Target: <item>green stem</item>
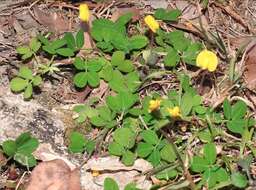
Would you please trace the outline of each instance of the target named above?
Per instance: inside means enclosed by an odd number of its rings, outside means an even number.
[[[161,134],[169,141],[177,157],[181,167],[183,168],[184,175],[189,182],[190,183],[189,186],[190,184],[190,189],[195,190],[196,188],[196,186],[193,180],[191,175],[188,170],[178,150],[178,149],[175,144],[173,140],[164,130],[160,129]]]

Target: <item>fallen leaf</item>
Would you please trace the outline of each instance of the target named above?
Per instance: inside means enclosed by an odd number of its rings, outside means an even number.
[[[44,26],[49,28],[50,31],[57,32],[61,33],[69,30],[69,22],[56,13],[47,13],[41,10],[37,7],[34,7],[33,10],[36,18],[40,24],[44,25]]]
[[[116,9],[112,15],[111,20],[115,22],[119,17],[127,13],[132,13],[133,17],[132,15],[132,22],[135,22],[139,20],[140,18],[140,10],[135,8],[136,7],[132,7],[128,8],[120,8]]]
[[[254,42],[249,44],[247,49],[245,53],[245,59],[243,65],[245,70],[244,71],[244,77],[246,84],[247,87],[252,90],[255,89],[256,85],[256,74],[255,76],[256,70],[256,45],[255,40]]]
[[[69,167],[63,160],[57,159],[58,160],[54,160],[46,162],[42,162],[36,166],[32,172],[30,179],[30,181],[26,189],[27,190],[79,190],[81,189],[80,184],[80,178],[79,171],[77,170],[70,171],[72,170]]]
[[[92,90],[89,97],[99,97],[99,98],[103,97],[106,92],[108,88],[108,87],[107,83],[103,80],[101,80],[100,83],[99,87]]]
[[[168,6],[168,1],[166,0],[156,0],[158,1],[154,0],[149,0],[145,2],[145,5],[151,6],[154,10],[155,9],[161,8],[166,9]]]

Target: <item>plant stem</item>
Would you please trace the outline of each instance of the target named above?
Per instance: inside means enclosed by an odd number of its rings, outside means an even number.
[[[160,129],[161,134],[169,141],[177,157],[180,164],[183,169],[184,175],[189,182],[190,189],[195,190],[196,188],[196,186],[193,180],[191,175],[188,170],[188,169],[185,164],[173,140],[164,130]]]

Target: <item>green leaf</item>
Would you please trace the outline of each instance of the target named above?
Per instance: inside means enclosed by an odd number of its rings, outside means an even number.
[[[41,76],[40,75],[36,75],[32,80],[33,86],[39,86],[41,84],[42,80]]]
[[[99,73],[99,76],[105,80],[107,82],[109,82],[112,78],[113,74],[113,70],[112,66],[108,64],[109,65],[105,65]]]
[[[15,141],[17,145],[21,145],[27,142],[27,140],[28,142],[31,137],[31,134],[27,132],[26,132],[24,133],[23,133],[17,137]]]
[[[119,32],[118,29],[115,28],[115,23],[111,21],[108,19],[97,19],[92,22],[91,34],[94,40],[95,39],[97,41],[101,41],[110,42],[110,41],[114,36],[115,38],[115,33],[117,33]],[[121,28],[120,26],[119,28]]]
[[[135,139],[136,135],[135,134],[131,129],[127,128],[119,128],[117,129],[116,129],[113,135],[113,138],[116,142],[124,147],[128,148],[129,149],[133,147],[135,143]]]
[[[231,113],[232,120],[239,119],[240,119],[245,116],[245,115],[247,111],[247,106],[243,101],[239,100],[240,101],[236,102],[236,104],[232,106],[232,115]]]
[[[141,190],[137,188],[136,189],[136,184],[132,183],[127,184],[124,188],[124,190]]]
[[[117,96],[121,110],[119,111],[126,111],[130,108],[136,103],[137,99],[138,98],[136,94],[134,94],[127,92],[120,92]]]
[[[32,167],[33,167],[37,164],[36,160],[32,154],[26,154],[20,153],[16,153],[14,156],[14,160],[25,166]]]
[[[238,119],[236,120],[232,120],[227,122],[227,127],[231,132],[240,134],[242,135],[244,131],[244,128],[246,124],[246,120],[242,119]]]
[[[181,108],[181,111],[183,116],[186,116],[190,114],[188,113],[190,113],[193,106],[193,101],[191,101],[192,97],[193,96],[189,93],[187,92],[182,96],[181,101],[181,106],[180,104]]]
[[[125,152],[125,150],[123,146],[115,142],[111,142],[108,147],[108,150],[111,155],[120,156]]]
[[[88,70],[91,71],[97,72],[101,70],[102,66],[105,64],[106,60],[103,58],[95,58],[97,59],[92,59],[88,61]]]
[[[128,89],[127,88],[125,85],[125,80],[124,76],[119,72],[121,71],[115,70],[114,70],[112,74],[112,78],[109,82],[108,84],[110,88],[116,92],[120,92]]]
[[[66,45],[67,43],[65,38],[61,39],[58,39],[52,42],[48,45],[46,46],[49,46],[54,50],[58,49]]]
[[[21,46],[16,49],[17,53],[18,53],[22,55],[27,54],[31,52],[31,49],[27,46]]]
[[[87,75],[88,84],[92,87],[97,87],[100,83],[100,79],[99,75],[95,72],[91,71],[92,72],[88,72]]]
[[[17,147],[15,141],[11,140],[7,140],[3,142],[2,147],[3,148],[3,152],[10,157],[13,157],[15,154],[17,150]]]
[[[224,168],[220,168],[216,170],[215,173],[216,179],[218,182],[222,182],[230,180],[229,179],[229,175],[225,169]]]
[[[25,60],[32,57],[33,53],[34,52],[29,51],[31,52],[25,53],[27,54],[22,55],[22,59]]]
[[[108,96],[106,100],[108,107],[114,111],[120,112],[124,112],[126,111],[136,103],[137,99],[137,96],[138,95],[127,92],[119,92],[119,94],[115,96]]]
[[[36,53],[39,49],[41,47],[41,43],[36,39],[38,38],[32,38],[32,40],[31,40],[29,45],[33,52]]]
[[[162,8],[159,8],[158,10],[157,8],[154,14],[155,18],[160,20],[167,21],[178,21],[178,17],[181,15],[181,11],[177,9],[172,10],[168,11]]]
[[[207,183],[207,186],[210,188],[214,187],[216,185],[217,181],[215,174],[215,171],[211,168],[208,169],[204,171],[206,172],[203,173],[201,183]]]
[[[97,42],[96,45],[100,50],[101,48],[103,52],[111,52],[113,49],[113,47],[111,43],[110,42],[106,42],[102,41],[103,42]]]
[[[132,152],[128,150],[129,151],[126,151],[122,156],[122,160],[121,158],[122,164],[123,162],[125,166],[132,166],[133,165],[136,158],[135,154]]]
[[[95,116],[90,119],[91,123],[92,124],[97,127],[102,127],[106,126],[107,122],[105,120],[98,116]]]
[[[180,58],[177,51],[175,50],[176,49],[170,48],[167,54],[164,58],[164,63],[166,67],[175,67],[177,64],[179,62]]]
[[[159,143],[159,139],[156,133],[154,132],[156,131],[150,130],[145,130],[141,132],[140,135],[144,141],[150,144],[155,145]]]
[[[117,33],[116,35],[115,33],[115,37],[111,40],[111,42],[116,49],[118,50],[125,51],[123,52],[128,53],[130,51],[129,46],[129,38],[125,35]]]
[[[78,57],[76,57],[74,61],[74,65],[76,69],[81,70],[85,70],[86,67],[84,66],[86,66],[84,60],[82,58]]]
[[[116,111],[118,112],[121,108],[120,109],[120,105],[118,101],[118,98],[113,96],[107,96],[106,101],[106,102],[108,106],[111,110]]]
[[[41,43],[45,45],[49,45],[50,43],[48,39],[44,36],[40,34],[37,36],[37,38]]]
[[[156,178],[162,180],[169,180],[175,178],[178,174],[178,172],[174,169],[171,168],[171,169],[168,168],[156,174]]]
[[[48,53],[53,55],[57,53],[56,52],[55,50],[51,45],[51,44],[47,45],[46,45],[41,48]]]
[[[114,66],[116,66],[120,65],[124,62],[125,58],[125,53],[122,51],[115,51],[112,56],[111,60],[111,64]]]
[[[161,157],[162,159],[168,162],[174,162],[176,159],[177,158],[172,146],[170,145],[172,144],[166,144],[162,150],[160,151]]]
[[[73,80],[75,85],[76,86],[80,88],[82,88],[86,86],[88,79],[87,73],[85,72],[82,72],[78,73],[75,75]]]
[[[76,44],[78,49],[81,49],[83,47],[84,43],[84,31],[81,29],[77,32],[76,37]]]
[[[28,84],[28,81],[18,77],[16,77],[12,79],[10,83],[11,90],[15,92],[18,92],[24,90]]]
[[[149,156],[147,160],[151,162],[154,167],[158,166],[160,164],[161,160],[160,154],[159,150],[154,150]]]
[[[132,62],[133,61],[127,60],[124,61],[120,64],[118,66],[118,70],[122,71],[120,72],[128,73],[133,71],[134,70],[134,66]]]
[[[230,118],[231,120],[232,115],[231,117],[232,112],[232,108],[228,100],[226,98],[223,103],[223,109],[225,118],[229,120]]]
[[[130,50],[138,50],[144,48],[149,42],[148,38],[146,36],[140,35],[136,35],[132,36],[129,40],[129,46]]]
[[[132,72],[131,72],[126,75],[125,78],[126,82],[125,80],[127,86],[130,91],[130,92],[134,92],[140,87],[141,83],[139,73],[136,71]]]
[[[186,50],[191,43],[191,40],[188,39],[184,37],[184,32],[180,31],[181,30],[178,30],[168,33],[168,43],[170,43],[174,48],[175,49],[178,51],[182,51]]]
[[[74,56],[74,51],[72,49],[68,48],[59,48],[61,49],[57,49],[56,52],[58,54],[65,57],[69,57]]]
[[[39,145],[39,143],[37,139],[36,138],[32,138],[30,135],[29,138],[25,138],[21,141],[20,139],[20,141],[16,141],[17,146],[17,153],[26,154],[30,154],[34,152],[37,148]],[[17,143],[18,142],[23,142],[21,143]]]
[[[238,172],[236,172],[231,175],[231,180],[233,185],[239,188],[244,188],[248,185],[248,181],[246,177],[246,176]]]
[[[96,142],[93,140],[88,140],[85,146],[86,151],[90,154],[95,150]]]
[[[104,190],[119,190],[118,184],[111,178],[107,178],[109,177],[105,178],[104,183]]]
[[[184,51],[182,55],[182,59],[185,63],[193,65],[196,65],[196,58],[199,52],[202,48],[202,44],[200,43],[191,43],[185,51]]]
[[[146,157],[153,151],[154,147],[152,144],[145,143],[141,142],[143,143],[139,143],[136,151],[139,157],[144,158]]]
[[[33,74],[32,70],[25,66],[24,66],[20,68],[19,71],[18,76],[23,78],[26,79],[32,79],[33,78]]]
[[[102,106],[98,108],[98,110],[100,117],[107,121],[111,121],[113,118],[112,117],[112,113],[110,109],[106,106]]]
[[[29,83],[24,92],[24,99],[28,99],[32,96],[33,90],[32,84],[30,83]]]
[[[69,151],[71,151],[73,153],[82,153],[84,150],[86,142],[84,135],[78,132],[72,132],[70,136],[70,142],[68,147]]]
[[[202,172],[204,171],[209,167],[208,162],[206,159],[198,156],[194,156],[192,160],[191,167],[192,171],[197,172]]]
[[[193,105],[194,106],[198,106],[202,104],[202,97],[199,95],[195,95],[195,97],[194,95],[192,99]]]
[[[131,19],[133,15],[131,12],[127,12],[129,13],[124,14],[119,17],[115,23],[116,25],[123,26],[127,24]]]
[[[206,160],[210,165],[215,163],[217,155],[216,151],[216,147],[215,144],[211,143],[204,145],[204,155]]]
[[[72,33],[68,32],[66,33],[65,34],[64,38],[66,41],[67,47],[71,49],[75,49],[76,46],[75,39]]]
[[[198,134],[200,140],[204,142],[210,143],[212,140],[212,136],[209,130],[203,130],[205,131],[200,131]]]

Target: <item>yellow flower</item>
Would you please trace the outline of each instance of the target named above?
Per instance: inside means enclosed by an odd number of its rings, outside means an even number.
[[[158,22],[157,22],[153,16],[149,15],[145,17],[144,20],[144,21],[146,24],[151,30],[152,31],[155,33],[159,28],[160,27]]]
[[[171,117],[181,117],[181,112],[179,107],[177,106],[176,106],[172,108],[168,108],[167,110],[169,113]]]
[[[91,172],[93,177],[96,177],[100,175],[100,172],[97,170],[92,170]]]
[[[211,51],[204,49],[206,50],[201,51],[198,55],[196,59],[196,65],[201,68],[203,69],[207,69],[211,72],[215,71],[217,67],[218,63],[218,59],[215,53]]]
[[[148,112],[150,113],[159,109],[161,101],[162,100],[150,100],[149,103],[149,107]]]
[[[79,17],[82,21],[87,22],[89,21],[89,15],[90,17],[89,9],[87,4],[81,4],[79,7]]]

